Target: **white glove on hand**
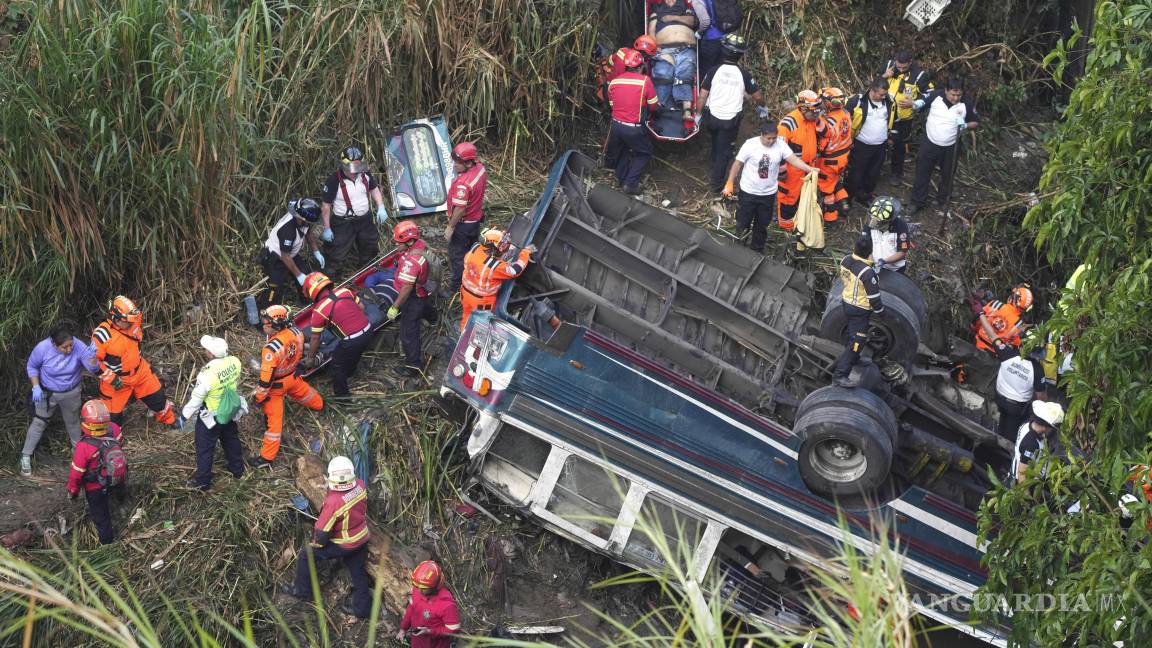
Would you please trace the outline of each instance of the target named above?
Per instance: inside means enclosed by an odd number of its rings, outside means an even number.
[[[305,281],[305,276],[302,272],[296,276],[296,279],[299,285],[303,286],[303,285]]]
[[[320,269],[324,269],[326,262],[325,258],[322,253],[318,250],[313,252],[313,257],[318,263]]]
[[[956,117],[955,124],[958,129],[963,130],[967,128],[966,123],[963,117]]]
[[[386,208],[382,203],[377,207],[376,214],[376,222],[378,225],[382,225],[386,224],[389,218],[389,215]]]
[[[334,239],[333,231],[329,228],[325,227],[323,231],[321,237],[323,241],[328,242],[332,242]]]
[[[764,106],[758,107],[758,117],[763,120],[767,119],[770,115],[769,109]]]
[[[924,107],[925,103],[923,99],[918,99],[913,102],[913,108],[916,110],[920,110]]]

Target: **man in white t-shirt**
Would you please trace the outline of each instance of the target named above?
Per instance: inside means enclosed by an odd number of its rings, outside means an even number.
[[[866,206],[871,205],[885,158],[890,130],[894,121],[895,112],[893,101],[887,92],[887,80],[877,77],[871,84],[867,92],[850,98],[845,108],[850,115],[854,138],[845,185],[850,199]]]
[[[779,139],[775,122],[769,120],[762,123],[759,136],[747,140],[740,148],[730,169],[727,182],[721,194],[730,198],[735,192],[736,179],[739,175],[739,204],[736,217],[738,236],[742,237],[751,228],[750,249],[762,253],[766,242],[768,224],[776,215],[776,202],[780,164],[785,162],[808,173],[818,173],[815,168],[805,163],[784,141]]]
[[[731,32],[721,39],[723,56],[722,63],[707,72],[702,80],[697,102],[697,113],[701,115],[706,107],[703,119],[711,138],[711,162],[710,187],[713,192],[720,193],[733,155],[733,146],[737,138],[746,95],[759,104],[759,115],[762,119],[768,116],[765,100],[755,80],[747,70],[739,64],[746,49],[745,38]]]
[[[953,78],[948,80],[943,91],[934,90],[914,102],[914,107],[917,112],[926,108],[928,112],[925,122],[925,133],[917,156],[915,181],[912,190],[912,206],[910,214],[914,214],[924,207],[927,202],[932,173],[938,166],[941,171],[936,200],[938,206],[946,205],[950,197],[957,160],[957,152],[961,131],[977,128],[980,118],[970,103],[964,101],[964,86],[961,80]]]

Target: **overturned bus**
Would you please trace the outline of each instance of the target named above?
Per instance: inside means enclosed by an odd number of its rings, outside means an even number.
[[[886,532],[901,549],[907,586],[919,613],[997,645],[1005,645],[1005,627],[969,624],[966,609],[986,577],[976,530],[976,508],[990,485],[986,472],[1006,470],[1011,446],[980,423],[980,412],[964,408],[981,400],[954,381],[948,364],[918,343],[926,311],[917,287],[902,274],[881,273],[885,314],[869,333],[872,362],[855,369],[855,389],[829,386],[831,365],[840,351],[839,287],[834,285],[824,305],[817,304],[813,276],[738,246],[715,240],[710,233],[594,180],[596,164],[573,150],[560,156],[533,211],[512,222],[512,242],[537,245],[536,261],[518,280],[505,284],[494,312],[473,312],[448,364],[441,393],[460,397],[476,412],[466,440],[472,470],[484,487],[552,531],[637,569],[660,572],[668,559],[647,528],[663,529],[665,546],[685,557],[683,568],[710,595],[723,597],[731,611],[781,628],[798,629],[812,622],[805,610],[803,586],[812,569],[827,569],[846,538],[866,553],[874,546],[876,515],[889,516]],[[841,511],[848,535],[838,525]]]

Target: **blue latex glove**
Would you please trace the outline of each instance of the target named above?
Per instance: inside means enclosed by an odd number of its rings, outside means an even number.
[[[296,276],[296,279],[299,285],[303,286],[306,276],[302,273],[301,273]]]
[[[172,428],[178,431],[183,431],[185,427],[186,420],[181,413],[177,413],[174,421],[172,425]]]
[[[327,242],[331,242],[335,239],[332,230],[329,228],[324,228],[321,237],[323,241]]]
[[[395,306],[391,306],[387,312],[387,316],[389,320],[393,320],[397,318],[400,313],[400,309]]]
[[[958,129],[963,130],[967,128],[966,123],[963,117],[956,117],[955,124]]]
[[[313,257],[317,262],[320,268],[320,269],[324,269],[326,262],[325,258],[322,253],[318,250],[313,252]]]
[[[32,385],[32,401],[36,403],[42,402],[43,395],[43,391],[40,385]]]
[[[769,109],[764,106],[759,107],[757,112],[759,118],[763,120],[769,118],[770,114]]]
[[[380,204],[377,208],[376,213],[376,222],[378,225],[382,225],[386,224],[389,218],[389,215],[386,208],[384,204]]]
[[[918,99],[913,102],[913,108],[916,110],[920,110],[924,107],[925,103],[923,99]]]
[[[881,271],[885,266],[886,262],[882,259],[879,259],[874,262],[874,269],[877,273]]]

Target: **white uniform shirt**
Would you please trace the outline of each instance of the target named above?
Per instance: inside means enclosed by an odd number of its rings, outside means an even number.
[[[1020,403],[1030,403],[1034,398],[1036,387],[1042,379],[1042,373],[1033,361],[1017,355],[1001,362],[997,377],[996,386],[997,393],[1008,400]]]
[[[755,81],[749,74],[736,64],[728,63],[723,63],[705,75],[701,83],[701,87],[709,91],[706,105],[713,117],[723,120],[728,120],[734,118],[742,112],[745,94],[754,94],[758,89]]]
[[[775,194],[778,189],[778,179],[781,162],[794,154],[783,138],[778,137],[771,147],[765,147],[758,136],[747,140],[740,148],[735,159],[743,164],[739,187],[745,193],[762,196]]]
[[[942,147],[952,146],[956,142],[958,135],[957,119],[962,119],[966,122],[978,121],[978,116],[962,101],[955,104],[949,104],[942,94],[929,96],[928,113],[925,123],[926,135],[932,143]]]
[[[874,103],[865,95],[861,100],[869,103],[867,114],[855,139],[863,144],[870,145],[886,144],[888,137],[888,108],[885,102]]]
[[[266,240],[266,249],[273,255],[279,255],[284,252],[290,257],[297,256],[303,245],[310,226],[306,222],[302,225],[297,225],[292,214],[288,213],[281,217],[272,228]]]

